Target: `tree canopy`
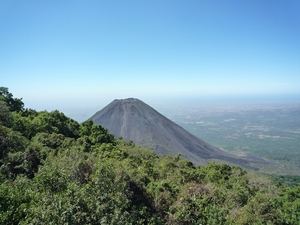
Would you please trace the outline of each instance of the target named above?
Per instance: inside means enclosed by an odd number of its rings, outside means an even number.
[[[12,93],[9,92],[8,88],[4,87],[0,87],[0,97],[1,95],[4,99],[6,103],[10,110],[11,111],[22,111],[24,108],[24,102],[23,104],[22,99],[14,98],[13,97]]]

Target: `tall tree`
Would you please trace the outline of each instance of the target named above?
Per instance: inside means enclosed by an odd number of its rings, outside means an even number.
[[[13,99],[13,95],[9,92],[8,88],[4,87],[0,87],[0,96],[3,96],[8,106],[10,111],[20,111],[24,110],[24,102],[23,104],[22,99],[14,98]]]
[[[6,101],[4,97],[0,95],[0,125],[7,126],[8,128],[11,124],[12,116],[11,117],[11,112],[9,111],[9,107],[7,106]]]

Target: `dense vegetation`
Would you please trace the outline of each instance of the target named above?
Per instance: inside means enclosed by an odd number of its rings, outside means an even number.
[[[89,120],[80,124],[58,111],[40,112],[30,109],[25,109],[21,99],[14,98],[3,86],[0,90],[0,224],[300,224],[300,186],[290,188],[274,184],[271,180],[245,171],[240,168],[222,164],[211,163],[206,166],[194,166],[191,162],[181,159],[179,155],[175,157],[155,155],[153,151],[136,146],[131,142],[116,138],[100,125],[95,125]]]

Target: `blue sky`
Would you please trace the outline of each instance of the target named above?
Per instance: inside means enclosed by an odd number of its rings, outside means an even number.
[[[91,1],[76,0],[68,1],[25,1],[1,0],[0,5],[0,86],[8,87],[15,97],[22,97],[27,107],[39,110],[50,110],[58,109],[66,113],[86,112],[87,117],[90,112],[99,110],[114,99],[119,98],[135,97],[147,101],[154,102],[163,99],[181,97],[191,98],[217,96],[229,96],[300,95],[300,1],[258,0],[240,1],[209,0],[132,1]]]

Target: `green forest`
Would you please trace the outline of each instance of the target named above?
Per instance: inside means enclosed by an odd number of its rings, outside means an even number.
[[[179,156],[158,156],[153,151],[115,137],[106,129],[100,125],[95,125],[90,119],[80,124],[57,110],[49,112],[25,108],[21,98],[15,98],[6,87],[0,87],[0,224],[148,224],[170,224],[174,225],[209,224],[300,224],[300,186],[284,186],[281,179],[276,181],[268,177],[234,166],[212,162],[204,166],[196,166]]]

